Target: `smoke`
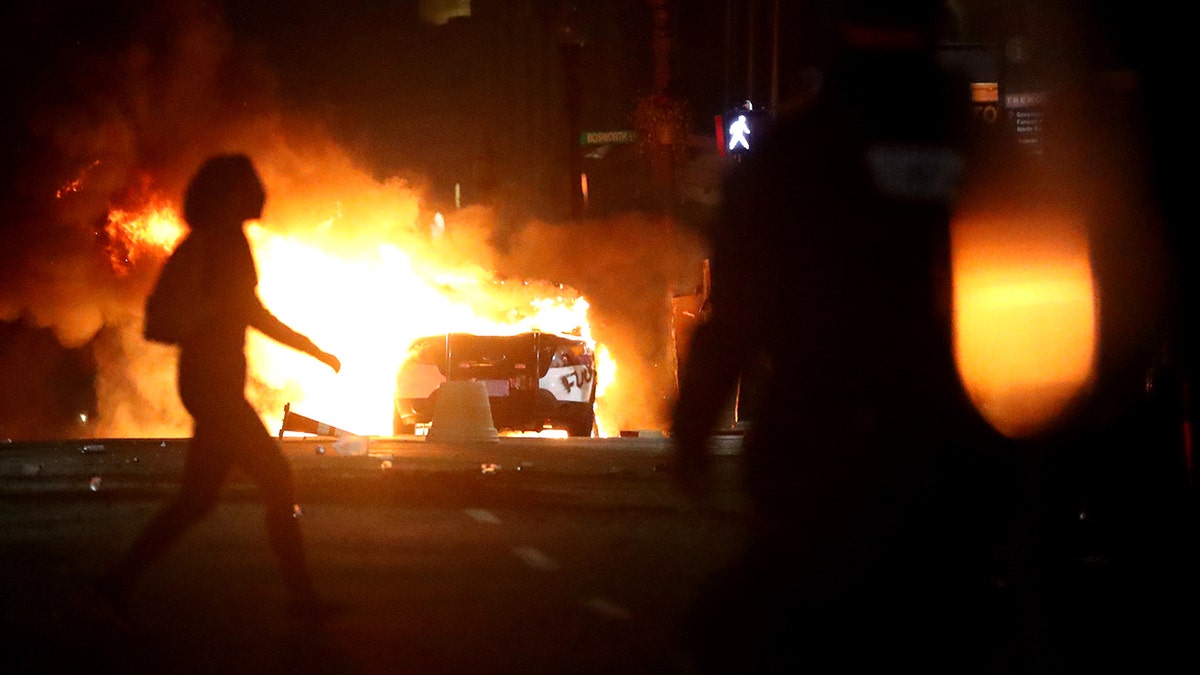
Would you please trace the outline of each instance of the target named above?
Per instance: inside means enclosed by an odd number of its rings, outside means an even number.
[[[694,232],[674,226],[667,220],[632,214],[616,219],[567,225],[532,223],[513,236],[498,264],[501,269],[510,268],[524,274],[560,280],[582,291],[591,303],[595,339],[608,347],[620,368],[598,407],[599,416],[615,420],[620,429],[666,429],[669,425],[668,413],[676,383],[674,337],[671,324],[672,312],[671,300],[675,290],[696,288],[704,252],[703,242]]]
[[[230,131],[263,111],[271,86],[266,74],[235,53],[229,36],[207,2],[149,4],[139,3],[19,3],[6,5],[6,73],[16,95],[3,127],[8,154],[3,202],[8,216],[0,229],[0,244],[7,255],[0,290],[0,321],[50,331],[67,350],[94,345],[98,397],[110,415],[135,408],[110,404],[113,396],[124,396],[144,360],[159,360],[143,343],[133,347],[128,333],[140,328],[140,305],[158,268],[153,265],[114,267],[104,227],[110,209],[136,206],[147,190],[176,195],[189,173],[212,148],[237,144]],[[156,392],[143,392],[142,401],[160,400]],[[59,384],[47,376],[43,386],[50,390]],[[25,372],[34,372],[45,364],[28,363]]]
[[[475,264],[507,277],[570,285],[590,300],[594,337],[607,346],[622,369],[606,396],[624,428],[663,428],[674,375],[670,296],[674,288],[694,288],[701,257],[699,242],[664,221],[633,215],[605,223],[508,225],[502,242],[492,212],[476,207],[447,214],[446,238],[431,242],[421,186],[399,178],[375,179],[332,139],[325,124],[279,101],[275,76],[246,45],[239,43],[213,4],[200,0],[167,3],[120,3],[87,12],[72,3],[11,7],[9,50],[31,66],[13,74],[20,102],[5,121],[5,138],[13,148],[4,202],[10,216],[0,227],[0,244],[8,255],[0,288],[0,322],[51,332],[64,349],[88,349],[94,362],[93,408],[84,427],[47,424],[39,435],[186,436],[190,426],[174,388],[174,349],[146,343],[141,337],[141,308],[166,254],[121,259],[105,225],[112,209],[139,210],[154,198],[177,204],[189,177],[209,154],[242,151],[254,158],[268,190],[264,226],[294,229],[331,252],[359,250],[368,242],[397,244],[408,252],[415,264]],[[274,402],[284,394],[252,381],[249,388]],[[10,414],[0,409],[0,429]]]
[[[186,435],[187,421],[173,388],[174,352],[141,340],[141,305],[156,276],[163,257],[119,260],[119,245],[104,228],[113,209],[139,211],[152,198],[177,203],[190,175],[209,154],[236,151],[271,157],[272,177],[284,182],[306,148],[289,140],[319,130],[317,123],[290,112],[285,124],[272,74],[236,41],[213,4],[200,0],[167,3],[55,3],[7,5],[8,49],[13,57],[5,62],[28,64],[10,74],[17,96],[3,127],[9,158],[3,203],[9,216],[0,227],[0,243],[7,255],[0,287],[0,322],[51,332],[65,349],[89,348],[94,353],[96,414],[89,429],[61,428],[48,413],[42,434]],[[10,426],[15,413],[0,410],[0,426]],[[25,377],[23,383],[43,379],[48,390],[57,386],[50,378]],[[30,362],[24,369],[34,371],[44,364]],[[16,344],[6,339],[0,349]]]
[[[102,274],[105,262],[96,255],[100,228],[109,209],[134,197],[151,175],[158,191],[176,192],[201,150],[230,117],[214,82],[222,48],[220,30],[190,3],[175,3],[171,14],[156,13],[134,16],[117,5],[103,18],[75,15],[76,7],[60,5],[23,17],[25,25],[9,25],[13,33],[30,32],[44,38],[45,46],[31,51],[23,61],[34,65],[18,79],[20,120],[11,121],[6,130],[13,139],[14,181],[7,194],[17,218],[5,223],[4,235],[12,247],[18,286],[6,285],[2,296],[3,316],[9,319],[31,310],[39,324],[55,327],[67,341],[86,340],[103,325],[108,307],[103,304],[88,317],[67,308],[96,305],[92,292],[79,301],[81,287],[102,284],[118,303],[124,289]],[[79,24],[95,20],[94,33]]]

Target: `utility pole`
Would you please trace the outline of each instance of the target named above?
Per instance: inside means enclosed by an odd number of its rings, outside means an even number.
[[[746,12],[746,80],[745,99],[754,100],[755,86],[756,33],[757,17],[757,0],[748,0]]]
[[[675,119],[662,115],[654,132],[651,161],[653,181],[662,204],[668,213],[675,208],[675,144],[681,140],[678,136],[683,130],[676,128]],[[671,68],[671,25],[670,0],[649,0],[653,23],[652,50],[654,61],[654,96],[662,103],[664,113],[675,103],[669,92]]]
[[[780,11],[780,0],[773,0],[771,23],[771,58],[769,112],[773,117],[776,113],[779,103],[779,67]]]
[[[728,106],[731,101],[733,48],[733,8],[734,0],[726,0],[725,10],[724,27],[723,74],[723,87],[721,103],[722,109]]]
[[[559,45],[564,72],[564,108],[566,121],[568,200],[571,220],[578,220],[583,216],[584,204],[581,182],[582,168],[582,155],[580,146],[581,124],[581,109],[580,56],[584,41],[577,25],[578,20],[573,2],[563,2],[561,10]]]

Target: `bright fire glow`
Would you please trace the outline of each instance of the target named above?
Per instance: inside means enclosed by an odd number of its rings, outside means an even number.
[[[343,366],[338,376],[307,356],[279,347],[253,331],[247,345],[252,371],[261,379],[281,387],[294,410],[361,435],[390,435],[395,376],[410,341],[419,336],[455,331],[489,334],[512,334],[536,328],[563,332],[580,331],[587,337],[586,299],[569,296],[551,285],[503,284],[494,281],[482,269],[461,269],[427,280],[421,276],[404,250],[385,244],[341,258],[311,243],[274,234],[254,225],[247,228],[260,269],[260,294],[266,306],[341,358]],[[494,299],[493,315],[481,314],[470,298]],[[282,412],[262,411],[269,425],[278,425]]]
[[[253,330],[248,332],[247,353],[252,383],[246,393],[269,429],[279,429],[285,402],[296,412],[358,435],[391,435],[395,377],[408,345],[415,337],[452,331],[510,335],[532,329],[579,334],[593,342],[587,314],[589,306],[585,298],[569,288],[547,282],[499,280],[480,266],[460,262],[441,265],[430,262],[436,252],[431,248],[412,253],[391,241],[333,238],[329,222],[320,223],[306,233],[298,227],[290,234],[280,234],[276,223],[265,221],[246,226],[260,276],[259,295],[270,311],[343,361],[338,375],[310,357],[281,346]],[[116,210],[109,215],[110,237],[125,244],[127,258],[154,250],[163,255],[177,244],[185,229],[175,208],[155,205],[136,215]],[[607,349],[595,344],[602,385],[610,384],[616,370]]]
[[[596,384],[596,395],[597,401],[602,400],[609,384],[617,380],[617,367],[616,360],[612,357],[608,348],[602,344],[598,344],[595,349],[597,375]],[[603,437],[619,435],[619,431],[612,422],[608,421],[603,414],[603,408],[598,405],[596,422],[597,428],[597,435]]]
[[[161,253],[173,250],[186,231],[177,212],[173,206],[163,201],[156,201],[137,213],[115,208],[109,212],[105,229],[109,239],[108,251],[114,271],[124,273],[145,253]]]
[[[956,358],[965,387],[982,414],[1002,433],[1012,437],[1026,436],[1045,429],[1092,380],[1096,350],[1096,304],[1086,231],[1082,221],[1067,214],[1025,214],[1021,216],[964,219],[955,223],[953,254]]]

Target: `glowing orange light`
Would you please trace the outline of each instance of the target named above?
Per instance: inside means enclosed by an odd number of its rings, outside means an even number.
[[[1096,304],[1085,224],[1069,214],[1027,213],[1018,215],[963,219],[955,223],[953,259],[954,271],[954,324],[957,362],[964,385],[982,414],[1001,432],[1012,437],[1028,436],[1047,428],[1092,380],[1096,353]]]
[[[536,328],[562,332],[578,330],[588,339],[587,300],[548,284],[500,284],[483,269],[451,269],[431,280],[422,276],[405,250],[386,243],[339,255],[298,237],[278,235],[252,223],[247,229],[260,271],[260,296],[272,311],[341,357],[343,368],[338,376],[304,355],[283,348],[253,332],[247,343],[251,372],[262,381],[276,384],[295,407],[319,412],[322,420],[362,435],[390,435],[396,374],[411,340],[424,335],[455,331],[508,335]],[[269,426],[277,426],[283,409],[278,402],[263,401],[259,407]]]
[[[596,347],[596,365],[597,373],[596,386],[597,408],[596,424],[598,430],[596,435],[604,437],[615,435],[620,432],[611,420],[616,415],[611,415],[604,404],[604,395],[606,390],[616,382],[618,369],[616,361],[612,356],[609,349],[605,345],[601,344]]]
[[[108,222],[114,232],[119,230],[131,243],[138,247],[147,247],[169,252],[173,249],[186,232],[186,228],[173,207],[165,205],[160,205],[136,215],[117,210],[110,212]]]
[[[108,253],[114,270],[121,274],[137,262],[138,256],[152,251],[161,254],[172,250],[186,233],[186,228],[174,207],[161,201],[136,212],[114,209],[109,212],[105,229],[109,238]]]
[[[69,181],[58,189],[55,194],[55,197],[60,199],[71,193],[79,192],[83,185],[85,175],[92,169],[100,164],[99,160],[95,160],[83,170],[78,177]]]
[[[596,409],[598,429],[615,429],[617,410],[605,410],[599,395],[616,370],[609,351],[594,341],[589,320],[587,299],[570,287],[537,279],[501,279],[470,250],[469,224],[447,223],[442,233],[427,232],[418,227],[417,199],[400,185],[360,183],[352,173],[325,173],[318,190],[297,188],[273,172],[278,166],[266,160],[261,164],[269,198],[263,219],[245,225],[259,274],[258,294],[271,312],[339,357],[343,367],[338,375],[308,356],[283,347],[252,330],[247,337],[248,384],[246,394],[270,430],[280,428],[285,403],[332,426],[366,436],[391,434],[395,379],[409,343],[417,337],[448,332],[504,335],[533,330],[579,334],[594,345],[600,372]],[[153,202],[140,209],[112,210],[106,228],[114,270],[125,274],[138,259],[164,259],[187,231],[175,207]],[[144,433],[120,408],[108,411],[105,433],[134,436]],[[154,434],[188,434],[186,415],[180,415],[169,430],[154,426]],[[142,374],[158,386],[165,380],[156,372]]]

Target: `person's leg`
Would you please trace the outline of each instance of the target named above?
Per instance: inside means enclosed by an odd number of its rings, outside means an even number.
[[[220,490],[230,466],[226,457],[215,448],[198,424],[197,432],[189,443],[183,471],[180,491],[167,506],[160,510],[142,530],[124,556],[102,580],[103,591],[115,602],[122,602],[147,567],[169,549],[190,527],[210,513],[218,502]]]
[[[295,489],[291,468],[276,439],[270,435],[251,406],[245,402],[236,415],[238,438],[243,439],[245,444],[238,454],[236,461],[258,485],[264,502],[266,527],[270,543],[279,564],[292,607],[302,611],[319,603],[308,566],[296,509]]]

